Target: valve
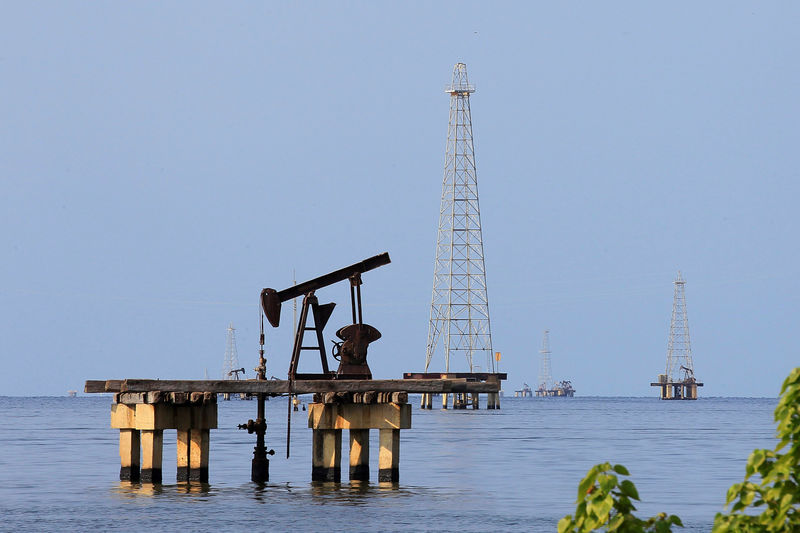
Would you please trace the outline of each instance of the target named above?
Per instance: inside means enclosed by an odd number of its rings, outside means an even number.
[[[245,424],[239,424],[237,429],[247,430],[249,434],[261,432],[265,432],[267,426],[265,420],[259,419],[255,421],[251,419]]]

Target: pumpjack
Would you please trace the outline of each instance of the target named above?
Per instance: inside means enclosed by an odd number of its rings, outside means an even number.
[[[362,274],[391,262],[388,253],[383,253],[309,281],[279,291],[269,288],[263,289],[261,293],[262,309],[272,327],[279,327],[280,321],[281,303],[303,295],[303,299],[296,331],[288,375],[290,381],[298,379],[371,379],[372,376],[366,360],[368,345],[381,337],[380,332],[373,326],[363,323],[361,296]],[[344,280],[350,280],[352,323],[337,330],[336,335],[341,341],[334,344],[333,357],[340,362],[339,367],[335,373],[329,370],[322,332],[334,309],[336,303],[319,304],[314,291]],[[319,351],[320,356],[322,372],[317,374],[298,374],[297,370],[299,362],[300,353],[305,350]],[[303,346],[304,337],[307,330],[316,332],[317,346]],[[308,326],[309,310],[314,322],[313,328]]]
[[[280,326],[281,303],[303,296],[288,373],[290,395],[287,418],[287,458],[289,457],[292,396],[292,385],[295,380],[373,379],[367,361],[368,345],[382,337],[376,328],[363,322],[361,296],[362,274],[391,262],[388,253],[383,253],[280,291],[270,288],[263,288],[260,297],[262,310],[261,343],[259,365],[256,369],[258,380],[266,380],[266,363],[264,352],[263,315],[275,329]],[[319,304],[315,291],[345,280],[350,280],[352,323],[338,329],[335,334],[340,340],[334,343],[332,355],[340,364],[336,371],[330,371],[324,341],[323,330],[331,316],[336,303]],[[266,456],[274,454],[273,450],[266,451],[264,440],[266,429],[264,394],[258,394],[258,413],[256,421],[251,420],[239,427],[251,433],[256,433],[257,439],[252,465],[251,479],[256,482],[268,481],[269,462]],[[319,352],[321,368],[321,373],[298,373],[300,353],[307,350]],[[306,332],[315,332],[317,346],[303,346]],[[313,318],[313,326],[309,326],[309,317]]]

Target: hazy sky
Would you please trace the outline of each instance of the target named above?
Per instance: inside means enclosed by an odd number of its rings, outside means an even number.
[[[700,396],[775,396],[786,373],[800,362],[798,213],[800,4],[793,2],[227,2],[2,2],[0,21],[0,302],[0,395],[61,395],[93,378],[200,378],[221,373],[228,322],[236,326],[239,358],[250,378],[257,359],[259,290],[301,281],[387,250],[393,263],[364,275],[364,318],[384,334],[369,350],[374,376],[387,379],[424,367],[449,99],[443,90],[455,63],[463,60],[476,87],[472,109],[494,348],[502,352],[501,370],[509,372],[506,392],[536,383],[542,330],[550,328],[553,377],[572,380],[579,395],[657,395],[649,385],[665,364],[675,274],[683,271],[696,374],[706,385]],[[286,306],[281,328],[268,331],[268,374],[285,377],[291,346],[291,306]],[[317,292],[321,301],[339,302],[325,338],[350,320],[346,283]]]

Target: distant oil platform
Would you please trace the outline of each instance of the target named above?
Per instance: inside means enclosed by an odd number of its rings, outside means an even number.
[[[570,380],[565,380],[556,382],[552,379],[550,356],[551,352],[549,346],[549,330],[545,330],[543,336],[543,343],[540,352],[541,355],[540,362],[539,385],[535,392],[535,397],[573,397],[575,392]],[[523,397],[524,393],[525,389],[523,389]]]
[[[697,389],[705,384],[696,380],[694,373],[685,297],[685,288],[686,282],[679,271],[674,284],[674,295],[665,373],[659,374],[656,382],[649,384],[660,388],[660,400],[697,400]]]

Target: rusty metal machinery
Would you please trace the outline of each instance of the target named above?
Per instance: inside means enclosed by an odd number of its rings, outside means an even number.
[[[383,253],[311,280],[301,283],[280,291],[269,288],[263,289],[261,293],[262,310],[273,327],[279,327],[280,321],[281,303],[297,297],[303,297],[299,320],[296,326],[294,344],[288,374],[289,380],[304,379],[371,379],[371,374],[367,362],[367,349],[369,344],[379,339],[381,335],[377,329],[363,322],[361,298],[361,274],[390,263],[389,253]],[[340,363],[336,372],[329,370],[327,356],[322,332],[334,309],[335,303],[319,304],[315,291],[345,280],[349,280],[351,297],[352,323],[337,330],[336,335],[342,341],[335,343],[333,355]],[[306,350],[319,352],[322,371],[316,374],[298,374],[300,353]],[[317,346],[304,346],[305,333],[311,331],[315,332]],[[315,324],[311,328],[308,323],[310,316]]]
[[[302,296],[303,300],[295,333],[294,343],[288,372],[289,388],[289,400],[287,404],[287,418],[286,457],[290,455],[291,418],[294,381],[316,379],[324,380],[343,379],[371,379],[372,375],[367,362],[367,346],[381,337],[380,332],[373,326],[363,323],[361,297],[361,274],[390,263],[389,253],[383,253],[335,271],[280,291],[270,288],[263,289],[260,296],[262,310],[259,365],[256,370],[258,380],[266,380],[266,361],[264,355],[265,339],[263,325],[263,315],[276,328],[280,325],[281,303]],[[336,372],[329,370],[323,335],[323,330],[331,316],[336,303],[320,304],[314,291],[345,280],[350,280],[352,323],[337,330],[336,335],[341,341],[334,343],[333,357],[340,363]],[[265,417],[265,394],[258,394],[258,418],[238,427],[258,436],[252,463],[251,479],[255,482],[266,482],[269,478],[269,461],[266,456],[275,453],[265,447],[266,422]],[[320,355],[321,372],[312,374],[298,374],[300,353],[307,350],[316,351]],[[306,332],[314,332],[316,346],[304,346]],[[309,318],[313,319],[313,326],[308,326]]]

